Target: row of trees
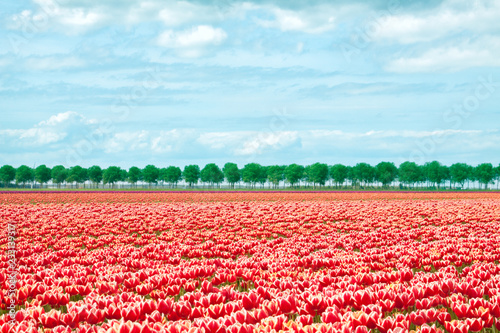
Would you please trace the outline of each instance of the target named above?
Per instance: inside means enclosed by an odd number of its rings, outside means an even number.
[[[51,182],[59,187],[64,183],[79,185],[90,181],[96,188],[100,183],[113,185],[119,182],[127,182],[136,187],[139,181],[150,185],[160,183],[175,187],[182,180],[191,187],[200,181],[211,187],[218,186],[225,181],[233,188],[235,184],[243,182],[252,187],[268,184],[276,189],[283,181],[292,186],[302,185],[323,186],[329,182],[337,187],[349,184],[353,187],[389,186],[398,180],[400,187],[411,187],[422,186],[439,188],[447,183],[450,188],[456,187],[464,188],[465,184],[476,181],[486,188],[496,180],[498,185],[500,174],[500,166],[495,167],[490,163],[484,163],[474,167],[464,163],[456,163],[448,167],[436,161],[421,165],[411,162],[404,162],[398,168],[392,162],[381,162],[375,166],[365,163],[359,163],[354,166],[348,166],[337,164],[330,166],[320,163],[304,166],[298,164],[265,166],[255,163],[246,164],[241,170],[235,163],[226,163],[222,169],[214,163],[207,164],[202,170],[198,165],[187,165],[183,170],[175,166],[160,168],[153,165],[148,165],[142,169],[135,166],[125,170],[117,166],[111,166],[105,169],[98,166],[93,166],[87,169],[80,166],[66,168],[61,165],[50,168],[45,165],[41,165],[33,169],[25,165],[15,168],[7,164],[0,168],[0,180],[5,187],[15,181],[16,184],[38,183],[42,185]]]

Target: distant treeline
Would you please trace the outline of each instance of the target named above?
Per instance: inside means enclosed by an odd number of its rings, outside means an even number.
[[[401,188],[464,188],[476,183],[485,188],[497,181],[497,188],[500,175],[500,166],[494,167],[490,162],[473,166],[463,163],[456,163],[450,166],[442,165],[438,160],[421,165],[411,162],[404,162],[397,167],[392,162],[382,162],[374,166],[366,163],[359,163],[354,166],[346,166],[341,164],[329,165],[322,163],[316,163],[306,166],[296,164],[264,166],[256,163],[248,163],[241,169],[234,163],[226,163],[222,169],[214,163],[207,164],[202,169],[197,165],[186,165],[182,171],[178,166],[160,167],[148,165],[144,168],[132,167],[126,170],[114,165],[104,169],[99,166],[85,168],[78,166],[67,168],[61,165],[50,168],[43,164],[33,169],[25,164],[17,168],[7,165],[0,167],[0,181],[4,187],[33,185],[42,187],[50,182],[58,187],[65,186],[78,187],[82,184],[98,188],[101,184],[111,186],[120,182],[128,182],[132,188],[139,185],[176,187],[180,181],[190,187],[200,184],[209,187],[218,187],[225,182],[232,188],[237,184],[243,183],[253,188],[257,185],[278,188],[282,185],[294,187],[303,186],[321,187],[326,185],[338,187],[367,188],[378,186],[387,188],[396,184]]]

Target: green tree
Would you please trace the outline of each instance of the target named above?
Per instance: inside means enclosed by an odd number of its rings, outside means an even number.
[[[488,184],[492,182],[492,181],[495,176],[495,171],[491,163],[483,163],[475,167],[474,171],[476,178],[480,183],[485,185],[485,189],[488,189]]]
[[[127,173],[127,177],[126,178],[128,182],[136,187],[137,187],[137,182],[141,180],[142,180],[142,170],[139,168],[135,166],[131,166],[133,167],[130,167]]]
[[[89,179],[88,176],[88,170],[80,166],[74,166],[69,169],[68,174],[66,181],[69,182],[74,182],[78,184],[83,183]]]
[[[357,179],[361,181],[366,185],[373,182],[375,179],[376,171],[374,167],[366,163],[358,163],[353,169],[354,172]]]
[[[269,166],[267,170],[267,176],[270,182],[273,186],[274,188],[278,188],[280,183],[280,182],[284,180],[284,171],[286,167],[285,166],[273,165],[274,166]]]
[[[171,184],[169,185],[172,186],[176,186],[178,182],[182,179],[182,172],[180,168],[175,166],[170,166],[165,169],[165,171],[164,180]]]
[[[42,185],[48,182],[52,178],[51,175],[51,169],[49,168],[45,165],[39,165],[35,170],[35,180]]]
[[[185,180],[189,185],[192,188],[193,184],[197,184],[200,177],[200,169],[198,165],[189,165],[185,167],[183,171],[183,177]]]
[[[470,178],[470,171],[471,171],[468,165],[464,163],[456,163],[452,165],[449,167],[451,182],[454,183],[458,183],[463,189],[465,181]]]
[[[440,185],[448,176],[448,169],[442,165],[437,161],[431,161],[433,162],[429,162],[424,165],[424,174],[427,180],[436,185],[439,190]]]
[[[122,170],[120,167],[116,166],[111,166],[103,170],[102,178],[104,184],[111,184],[112,189],[113,188],[115,183],[119,181],[123,180],[123,175]]]
[[[159,177],[160,171],[156,166],[152,165],[147,165],[142,171],[142,176],[145,182],[146,181],[151,186],[152,183],[157,183]]]
[[[422,170],[415,162],[411,162],[407,161],[402,163],[399,167],[398,172],[398,178],[400,182],[409,186],[411,184],[412,188],[414,186],[416,182],[420,181],[420,180],[422,176]]]
[[[53,167],[51,171],[51,175],[53,183],[56,183],[58,188],[60,187],[61,183],[65,182],[68,176],[68,171],[65,167],[61,165],[56,165],[58,166]]]
[[[230,184],[231,188],[234,188],[235,183],[239,182],[241,178],[241,174],[239,168],[238,170],[237,164],[228,162],[224,165],[223,170],[224,176],[229,184]]]
[[[348,168],[345,166],[341,164],[336,164],[332,166],[331,166],[329,171],[330,173],[330,177],[333,179],[337,186],[344,183],[347,178],[348,174]]]
[[[16,183],[22,183],[24,187],[26,182],[30,182],[34,180],[34,170],[31,168],[25,165],[21,165],[20,167],[16,169],[16,173],[15,177]]]
[[[209,183],[212,187],[213,185],[214,184],[220,184],[224,179],[224,175],[220,168],[214,163],[209,163],[202,169],[200,173],[200,177],[202,182]]]
[[[284,173],[285,179],[289,182],[291,186],[293,186],[299,182],[304,176],[305,167],[301,166],[294,163],[290,165],[285,168]]]
[[[16,175],[16,169],[10,165],[3,165],[0,169],[0,181],[2,181],[4,185],[5,186],[6,186],[14,180]]]
[[[313,183],[313,185],[318,184],[321,186],[325,185],[326,182],[328,178],[329,173],[328,172],[328,165],[317,162],[317,163],[312,164],[310,167],[310,179]]]
[[[376,168],[376,180],[382,183],[383,186],[386,187],[396,179],[398,174],[398,168],[391,162],[381,162],[376,165],[375,170]]]
[[[354,188],[355,188],[358,180],[356,176],[356,175],[354,167],[350,166],[347,166],[347,179],[351,182],[351,186]]]
[[[252,188],[256,186],[254,185],[262,179],[262,167],[260,164],[256,163],[248,163],[250,164],[246,164],[242,170],[242,180],[246,183],[250,184]]]
[[[94,165],[88,169],[88,175],[90,180],[94,183],[97,188],[98,186],[98,184],[102,181],[103,177],[103,171],[100,166]]]

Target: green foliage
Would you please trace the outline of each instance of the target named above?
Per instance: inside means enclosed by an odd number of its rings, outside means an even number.
[[[34,170],[31,168],[25,165],[21,165],[20,167],[16,169],[16,172],[15,177],[16,183],[20,183],[24,184],[27,182],[33,181],[34,179]]]
[[[485,188],[487,188],[489,183],[493,182],[492,181],[495,176],[495,171],[491,163],[483,163],[479,165],[474,169],[474,173],[477,180],[481,183],[485,185]]]
[[[442,165],[437,161],[433,161],[425,164],[423,168],[425,178],[439,187],[439,186],[443,181],[443,180],[447,179],[449,172],[448,168]]]
[[[45,165],[39,165],[35,170],[35,179],[38,183],[43,184],[48,182],[52,178],[51,173],[51,169],[49,168]]]
[[[68,171],[65,167],[61,165],[56,165],[58,166],[53,167],[51,173],[51,175],[53,182],[59,185],[64,182],[65,182],[68,176]]]
[[[156,183],[158,180],[160,173],[160,169],[153,165],[147,165],[142,171],[142,176],[144,180],[145,181],[150,184],[152,183]]]
[[[456,163],[452,165],[451,165],[449,169],[450,171],[450,177],[452,182],[460,184],[463,187],[466,180],[470,178],[472,175],[472,168],[468,165],[464,163]]]
[[[376,180],[380,182],[385,186],[389,185],[391,183],[397,178],[398,172],[398,168],[391,162],[380,162],[380,163],[376,165],[375,170],[376,168]]]
[[[66,181],[70,182],[83,183],[87,180],[89,179],[88,176],[88,170],[80,166],[74,166],[69,169],[68,175]]]
[[[331,166],[329,171],[330,173],[330,177],[338,184],[343,184],[347,178],[348,176],[348,168],[345,166],[341,164],[336,164],[332,166]]]
[[[399,167],[398,171],[398,175],[399,181],[405,184],[410,184],[414,185],[417,182],[422,178],[422,169],[415,162],[411,162],[407,161],[402,163]]]
[[[124,180],[123,177],[122,169],[120,167],[116,166],[111,166],[109,167],[103,171],[103,183],[105,184],[109,184],[113,185],[115,183],[119,181]]]
[[[221,183],[224,179],[224,175],[223,173],[217,165],[213,163],[209,163],[202,169],[200,173],[201,181],[207,183],[213,184],[217,184]]]
[[[295,164],[291,164],[285,168],[284,173],[285,179],[293,186],[299,182],[304,176],[304,173],[305,169],[303,166]]]
[[[98,184],[102,181],[103,177],[103,172],[100,166],[98,166],[94,165],[88,169],[88,174],[89,178],[93,183]]]
[[[126,179],[132,184],[136,184],[139,180],[142,180],[142,170],[139,168],[135,166],[133,166],[129,168]]]
[[[357,180],[362,181],[365,183],[372,183],[375,179],[376,173],[376,169],[372,166],[366,163],[358,163],[353,169],[354,175]]]
[[[307,174],[308,180],[312,182],[314,184],[325,185],[326,182],[328,178],[328,168],[327,164],[323,164],[318,162],[309,166]]]
[[[5,165],[0,168],[0,181],[2,181],[5,185],[11,182],[15,179],[16,173],[16,169],[13,167],[9,165]]]
[[[175,166],[169,166],[169,167],[165,169],[164,175],[163,179],[173,185],[177,184],[182,178],[182,172],[180,168]]]
[[[275,187],[279,185],[280,181],[284,180],[284,171],[286,167],[287,166],[283,166],[275,165],[273,166],[269,166],[267,169],[267,177],[269,180]]]
[[[183,176],[185,180],[189,185],[191,187],[192,185],[197,183],[200,177],[200,169],[198,165],[189,165],[184,167]]]
[[[228,162],[224,165],[223,170],[224,176],[228,182],[233,188],[235,186],[233,185],[241,180],[241,175],[240,171],[237,166],[237,164]]]
[[[263,171],[263,167],[260,164],[256,163],[250,163],[245,165],[242,171],[242,180],[246,183],[252,184],[250,185],[254,187],[256,183],[261,181],[264,177],[264,180],[266,176],[264,176],[265,172],[265,168]]]

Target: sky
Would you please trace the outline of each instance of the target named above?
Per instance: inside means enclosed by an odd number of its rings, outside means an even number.
[[[315,162],[344,164],[415,161],[420,164],[436,160],[448,165],[459,161],[475,165],[485,162],[500,163],[500,0],[444,0],[414,1],[380,0],[243,1],[161,0],[18,0],[1,2],[0,10],[0,165],[39,165],[143,167],[148,164],[162,166],[235,162],[241,167],[253,161],[264,165],[297,163],[307,165]]]

